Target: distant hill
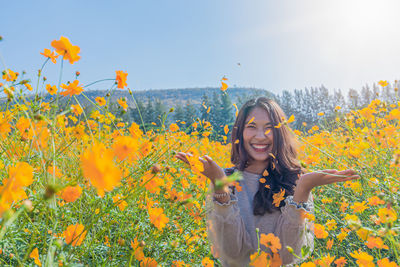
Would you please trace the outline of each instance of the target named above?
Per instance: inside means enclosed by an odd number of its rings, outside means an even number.
[[[214,93],[219,95],[220,89],[208,87],[209,88],[197,88],[175,89],[164,89],[140,91],[133,91],[133,95],[137,101],[147,102],[148,99],[159,99],[167,107],[174,107],[178,104],[185,104],[189,99],[193,105],[200,105],[202,96],[205,94],[210,98],[212,98]],[[274,94],[264,89],[250,88],[228,88],[226,91],[234,104],[241,98],[244,99],[253,96],[263,96],[274,97]],[[110,97],[112,102],[116,102],[118,98],[125,97],[127,98],[127,102],[130,107],[135,107],[134,102],[128,91],[125,89],[119,89],[114,91]],[[107,91],[99,90],[89,90],[84,92],[92,101],[97,97],[106,97]],[[87,102],[83,96],[78,96],[79,101],[83,103]]]

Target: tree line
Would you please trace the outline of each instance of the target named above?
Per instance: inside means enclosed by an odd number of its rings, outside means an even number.
[[[291,125],[293,129],[302,130],[307,130],[314,125],[318,125],[323,122],[329,121],[335,118],[337,112],[343,113],[355,109],[364,107],[370,103],[373,99],[379,99],[389,103],[398,100],[397,89],[398,83],[397,81],[392,85],[383,86],[374,84],[372,87],[366,85],[359,91],[352,89],[348,90],[347,94],[343,94],[341,90],[337,90],[329,91],[325,86],[314,87],[291,91],[285,90],[278,94],[273,94],[268,91],[258,91],[255,93],[249,93],[237,96],[233,102],[229,93],[216,89],[211,95],[204,93],[201,99],[200,103],[194,103],[191,97],[184,102],[178,102],[174,107],[166,106],[160,98],[140,98],[136,99],[136,104],[129,108],[127,112],[123,112],[120,114],[126,121],[134,121],[140,125],[143,123],[147,129],[160,127],[163,124],[168,126],[172,123],[177,123],[182,129],[186,129],[188,133],[194,130],[190,125],[194,122],[199,121],[209,121],[214,130],[211,138],[216,139],[220,139],[224,134],[224,128],[226,124],[231,129],[235,119],[236,109],[233,104],[239,109],[248,99],[260,96],[265,96],[274,99],[282,108],[287,116],[294,115],[296,119]],[[111,110],[117,112],[121,109],[115,104]]]

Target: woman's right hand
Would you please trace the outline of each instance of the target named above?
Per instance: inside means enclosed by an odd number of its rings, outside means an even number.
[[[214,186],[215,186],[215,181],[221,179],[225,178],[225,173],[223,169],[214,161],[213,161],[211,157],[205,155],[204,158],[199,157],[199,160],[203,163],[204,169],[205,170],[201,173],[210,179]],[[192,156],[190,153],[178,152],[176,156],[175,157],[184,162],[190,165],[188,159],[186,158]]]

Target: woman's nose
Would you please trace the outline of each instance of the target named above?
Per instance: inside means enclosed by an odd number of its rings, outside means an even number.
[[[266,135],[264,129],[258,129],[255,136],[257,139],[264,139],[268,138],[268,135]]]

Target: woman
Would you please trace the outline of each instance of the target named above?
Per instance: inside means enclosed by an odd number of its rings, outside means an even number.
[[[250,255],[257,251],[258,245],[258,235],[271,233],[280,238],[281,248],[278,253],[283,264],[297,263],[301,261],[291,253],[301,256],[301,247],[306,246],[313,250],[313,235],[304,219],[304,211],[313,212],[313,204],[311,192],[314,187],[333,183],[346,181],[359,178],[353,170],[338,171],[334,170],[327,170],[303,174],[301,167],[298,163],[294,140],[288,126],[282,124],[285,117],[284,113],[274,101],[263,97],[247,101],[239,112],[232,130],[232,143],[231,158],[234,168],[224,170],[220,167],[207,155],[200,159],[204,166],[203,174],[211,180],[213,191],[213,198],[211,210],[207,215],[211,223],[208,225],[209,237],[214,250],[224,266],[247,266],[250,261]],[[215,186],[217,181],[236,171],[242,175],[238,188],[224,186],[222,188]],[[179,151],[176,157],[184,162],[188,163],[187,157],[191,155]],[[284,196],[284,201],[280,201],[279,195]],[[292,253],[288,251],[287,246],[293,249]]]

